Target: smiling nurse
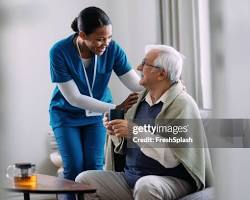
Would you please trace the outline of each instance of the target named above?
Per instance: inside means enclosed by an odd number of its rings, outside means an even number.
[[[50,112],[50,123],[54,132],[58,147],[63,159],[64,175],[66,179],[74,180],[77,174],[83,171],[93,169],[102,169],[104,157],[105,129],[102,123],[102,117],[103,113],[114,108],[124,109],[126,110],[134,104],[137,100],[137,92],[143,89],[139,84],[140,79],[129,63],[124,51],[112,38],[112,26],[109,18],[104,11],[96,7],[88,7],[81,11],[77,18],[73,22],[71,26],[75,33],[66,38],[61,40],[54,44],[50,51],[50,69],[52,82],[57,84],[53,92],[49,110]],[[108,84],[113,70],[125,86],[133,92],[124,102],[119,105],[112,104],[112,99]]]

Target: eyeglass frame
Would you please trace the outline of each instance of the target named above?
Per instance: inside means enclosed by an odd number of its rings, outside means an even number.
[[[161,69],[162,69],[162,67],[153,65],[147,63],[145,58],[144,58],[141,63],[140,65],[142,68],[146,65],[154,68]]]

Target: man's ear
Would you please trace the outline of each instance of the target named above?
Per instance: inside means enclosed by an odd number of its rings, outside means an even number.
[[[80,31],[79,34],[80,38],[83,40],[85,40],[87,36],[84,32]]]
[[[158,75],[158,80],[162,80],[167,79],[167,75],[169,75],[167,73],[163,68],[160,72],[159,77]]]

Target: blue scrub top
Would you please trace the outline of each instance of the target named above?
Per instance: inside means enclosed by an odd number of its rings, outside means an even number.
[[[59,83],[66,82],[73,79],[78,87],[81,94],[90,96],[84,74],[82,62],[80,58],[77,50],[74,46],[73,41],[75,35],[72,35],[56,43],[50,50],[50,67],[51,79],[53,83]],[[112,71],[114,71],[118,77],[126,73],[132,69],[124,51],[116,42],[112,40],[109,45],[101,56],[97,56],[97,67],[96,78],[93,89],[93,97],[99,100],[110,103],[112,102],[112,97],[108,85]],[[85,110],[72,106],[66,100],[61,93],[57,85],[53,92],[49,109],[50,117],[50,123],[53,129],[57,127],[66,126],[80,126],[98,122],[98,121],[102,120],[102,116],[86,117]],[[94,62],[94,55],[91,59],[90,65],[86,71],[91,85],[92,85]]]

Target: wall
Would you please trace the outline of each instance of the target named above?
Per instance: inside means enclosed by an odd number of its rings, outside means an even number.
[[[49,160],[49,149],[48,132],[50,131],[48,115],[48,107],[51,91],[53,87],[50,83],[48,53],[50,46],[57,40],[71,33],[70,26],[71,22],[76,16],[80,9],[88,5],[94,4],[106,8],[105,1],[84,1],[84,3],[79,0],[72,3],[68,1],[50,1],[42,0],[38,1],[26,0],[12,0],[8,1],[1,1],[0,10],[1,8],[1,33],[0,37],[1,47],[1,117],[0,144],[1,159],[0,164],[0,177],[5,177],[5,170],[8,165],[12,163],[24,161],[30,161],[36,163],[39,173],[51,174],[55,174],[56,170]]]
[[[108,2],[108,11],[112,19],[114,30],[114,38],[124,47],[129,59],[131,62],[134,68],[141,62],[144,55],[144,48],[146,44],[157,44],[161,43],[160,36],[159,4],[159,2],[154,0],[147,0],[149,1],[141,0],[128,0],[124,1],[110,0]],[[118,78],[113,74],[111,79],[110,86],[113,92],[114,98],[114,102],[118,104],[122,102],[128,95],[129,91],[126,87],[122,85]]]
[[[58,0],[51,1],[45,0],[11,0],[0,2],[0,45],[0,90],[1,94],[0,103],[1,110],[0,115],[0,177],[4,177],[6,168],[9,164],[21,161],[30,161],[37,164],[38,172],[42,173],[55,175],[56,170],[49,160],[49,150],[50,152],[48,132],[50,131],[48,113],[48,106],[51,93],[54,86],[50,83],[49,65],[48,54],[49,49],[54,42],[72,33],[70,25],[81,9],[87,6],[94,5],[103,8],[110,16],[113,23],[113,31],[114,39],[118,41],[124,48],[134,66],[141,61],[144,51],[145,44],[150,43],[160,43],[159,38],[158,1],[152,0],[135,0],[122,1],[112,0],[74,0],[76,1]],[[122,86],[116,76],[113,76],[110,84],[113,91],[115,102],[120,103],[127,95],[129,90]]]
[[[0,95],[0,183],[5,175],[5,170],[8,164],[19,161],[31,161],[37,164],[39,173],[55,174],[55,169],[49,161],[48,131],[50,131],[48,115],[48,107],[50,96],[53,86],[50,82],[49,70],[48,51],[51,45],[57,40],[71,33],[70,23],[81,9],[89,5],[99,6],[107,11],[113,22],[114,38],[124,47],[134,67],[140,62],[143,55],[144,45],[150,43],[160,43],[158,1],[154,0],[128,0],[124,1],[110,0],[75,0],[74,2],[65,0],[56,0],[52,1],[46,0],[9,0],[0,2]],[[212,31],[212,62],[213,70],[212,74],[214,85],[213,90],[217,115],[221,117],[249,118],[250,105],[248,101],[250,97],[248,93],[249,89],[249,69],[248,52],[250,52],[248,38],[250,34],[249,19],[249,1],[242,0],[240,4],[232,0],[211,0]],[[215,164],[217,183],[220,192],[219,199],[248,199],[248,186],[250,161],[248,149],[216,149],[215,153],[217,162]],[[185,21],[185,16],[189,14],[190,5],[181,1],[180,8],[183,12],[180,17],[182,28],[182,48],[187,57],[192,57],[188,52],[190,47],[186,31],[191,29],[189,22]],[[110,86],[113,90],[115,102],[119,103],[129,93],[119,82],[116,76],[113,76]],[[187,85],[192,85],[192,80],[187,78]],[[186,63],[193,64],[189,59]],[[190,77],[187,73],[185,77]]]
[[[247,0],[240,1],[240,3],[233,0],[212,0],[211,2],[212,52],[212,71],[215,113],[217,118],[248,119],[249,123],[250,113],[250,107],[249,100],[250,96],[249,92],[250,88],[249,69],[250,64],[249,57],[250,47],[249,43],[250,27],[250,2]],[[223,200],[225,199],[230,200],[240,199],[241,200],[249,200],[249,183],[250,175],[249,171],[250,165],[250,148],[228,148],[226,149],[217,149],[215,170],[216,172],[216,183],[218,187],[218,199]],[[247,132],[247,137],[249,137],[250,132]]]

